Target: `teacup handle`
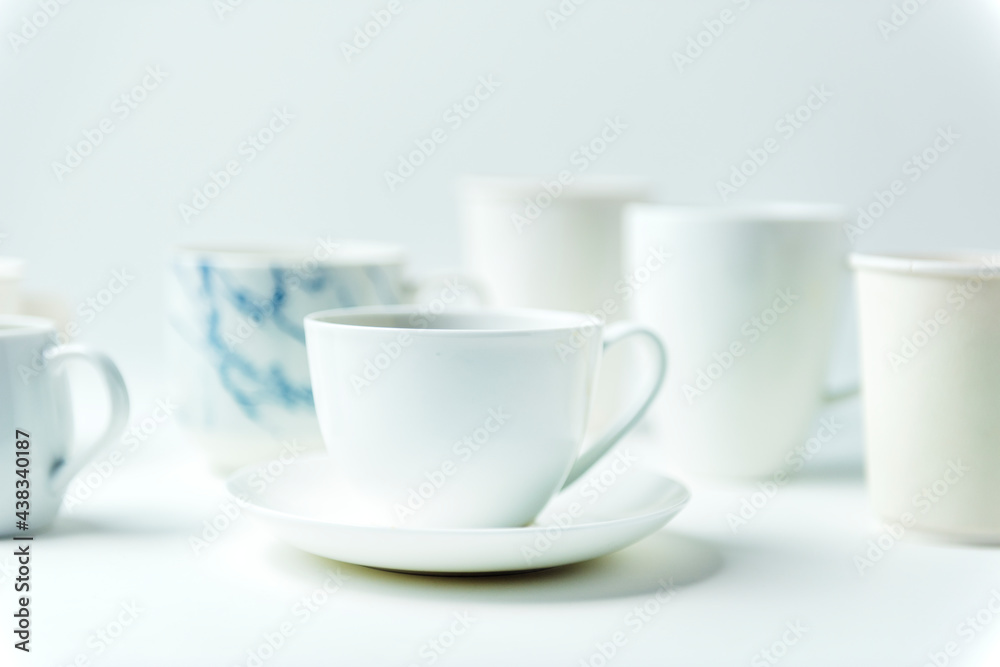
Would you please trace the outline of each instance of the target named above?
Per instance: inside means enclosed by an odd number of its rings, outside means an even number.
[[[68,456],[52,470],[52,481],[54,488],[61,490],[66,488],[72,479],[97,452],[114,442],[124,431],[129,417],[130,403],[126,386],[118,368],[106,355],[78,345],[68,345],[53,348],[46,352],[46,356],[50,371],[55,375],[63,374],[66,363],[73,360],[87,361],[97,369],[106,382],[110,398],[110,414],[104,431],[95,442],[87,446],[82,450]]]
[[[590,446],[579,458],[572,467],[564,484],[564,488],[574,482],[586,472],[602,457],[627,433],[640,421],[660,391],[666,375],[667,365],[667,355],[665,347],[659,335],[648,327],[632,322],[624,321],[608,325],[604,331],[603,346],[605,351],[614,344],[631,336],[643,336],[651,342],[657,358],[654,380],[636,406],[628,411]]]

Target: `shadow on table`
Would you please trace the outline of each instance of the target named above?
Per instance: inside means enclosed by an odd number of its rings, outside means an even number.
[[[553,602],[594,600],[649,595],[666,588],[687,586],[709,578],[721,569],[723,560],[718,549],[709,542],[674,532],[661,531],[622,551],[583,563],[532,572],[482,576],[441,576],[404,574],[341,563],[337,564],[351,579],[351,587],[368,593],[441,599],[450,597],[481,602]],[[267,555],[270,564],[293,575],[312,579],[329,569],[331,561],[275,542]]]
[[[40,535],[41,538],[61,538],[82,535],[189,535],[193,526],[184,517],[178,518],[166,514],[159,516],[151,516],[147,514],[132,514],[122,512],[113,516],[97,519],[60,515],[51,528]]]

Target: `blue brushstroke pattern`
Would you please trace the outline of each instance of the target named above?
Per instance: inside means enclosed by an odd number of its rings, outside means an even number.
[[[289,294],[296,289],[311,294],[332,292],[329,307],[346,307],[358,304],[350,284],[358,281],[347,279],[346,272],[320,268],[310,277],[278,266],[268,269],[272,285],[270,294],[265,296],[240,285],[234,277],[203,260],[195,268],[195,285],[186,285],[185,292],[194,289],[197,301],[207,306],[203,316],[204,340],[214,358],[220,382],[247,417],[256,420],[260,418],[260,406],[278,405],[290,410],[313,408],[313,398],[310,384],[294,383],[277,363],[260,366],[227,345],[223,328],[222,305],[228,305],[241,315],[261,324],[272,322],[278,330],[303,346],[306,340],[300,314],[289,314]],[[380,267],[365,267],[363,278],[369,281],[381,303],[399,303],[399,297],[385,272]],[[184,267],[176,264],[175,268],[180,284],[185,286]]]

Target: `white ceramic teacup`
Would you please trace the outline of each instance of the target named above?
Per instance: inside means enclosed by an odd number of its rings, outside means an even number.
[[[646,327],[623,321],[604,328],[586,314],[528,309],[462,309],[429,318],[416,308],[404,307],[338,309],[309,315],[305,322],[307,347],[317,413],[326,445],[357,501],[358,522],[412,528],[472,528],[520,526],[529,523],[560,488],[580,476],[636,424],[655,395],[665,375],[666,356],[659,338]],[[581,450],[603,349],[635,334],[650,343],[656,357],[646,393],[581,455]]]
[[[636,204],[626,210],[626,268],[637,266],[655,248],[670,258],[637,289],[631,315],[659,332],[671,353],[671,373],[653,413],[658,432],[664,437],[671,462],[687,473],[727,478],[763,478],[786,469],[793,448],[807,440],[809,427],[826,398],[833,398],[825,389],[842,286],[846,283],[845,242],[841,229],[846,216],[840,207],[812,204],[769,204],[723,207],[682,207]]]
[[[129,409],[128,393],[118,370],[109,357],[77,345],[55,346],[56,331],[53,322],[42,318],[1,315],[0,320],[0,407],[0,490],[0,535],[29,535],[45,530],[53,522],[69,482],[95,453],[118,438],[126,426]],[[70,453],[70,445],[74,438],[74,422],[66,377],[67,365],[74,361],[84,361],[95,366],[107,384],[110,397],[110,414],[103,434],[82,452]],[[20,528],[19,521],[26,521],[27,529]]]
[[[852,255],[858,299],[868,486],[875,512],[884,520],[905,527],[975,541],[1000,542],[1000,251],[925,255]]]
[[[397,246],[371,242],[319,240],[311,247],[187,247],[174,250],[168,277],[169,348],[171,355],[172,397],[179,405],[179,423],[186,434],[205,452],[214,468],[225,470],[290,453],[322,449],[309,380],[302,320],[306,314],[328,308],[405,303],[415,299],[422,286],[406,275],[404,250]],[[474,293],[474,287],[458,276],[446,280],[434,278],[440,289],[427,289],[430,306],[450,307]]]

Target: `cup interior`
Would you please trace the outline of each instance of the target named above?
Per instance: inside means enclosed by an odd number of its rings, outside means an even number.
[[[306,317],[306,321],[339,327],[418,330],[427,332],[498,333],[520,333],[569,330],[595,325],[595,320],[583,313],[529,309],[457,308],[441,314],[434,314],[426,309],[413,306],[380,306],[376,307],[347,308],[313,313]]]

